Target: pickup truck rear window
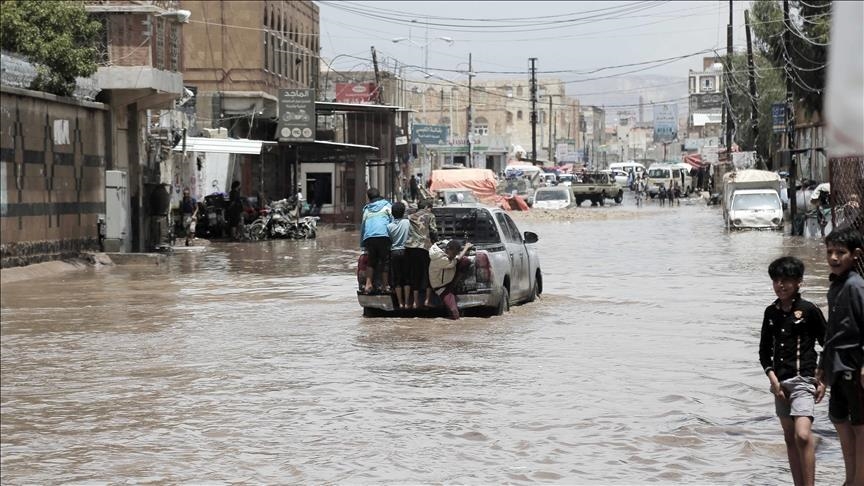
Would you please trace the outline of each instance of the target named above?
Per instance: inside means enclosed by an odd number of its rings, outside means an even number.
[[[436,218],[436,225],[438,229],[439,239],[458,239],[468,241],[474,244],[486,244],[501,243],[500,235],[490,212],[484,208],[446,207],[437,207],[432,210]]]

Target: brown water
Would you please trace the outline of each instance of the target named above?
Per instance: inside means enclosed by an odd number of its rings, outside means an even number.
[[[819,241],[795,239],[774,232],[724,233],[718,209],[699,205],[635,210],[630,201],[628,207],[580,208],[580,219],[562,222],[540,214],[515,216],[521,229],[537,231],[545,284],[543,299],[492,319],[364,319],[354,297],[357,233],[325,229],[317,241],[214,244],[205,251],[176,253],[167,267],[113,267],[3,286],[0,366],[2,417],[1,483],[316,483],[657,483],[790,484],[784,444],[757,353],[762,311],[774,299],[766,267],[778,255],[794,254],[808,262],[805,296],[823,306],[828,275]],[[823,402],[816,417],[818,483],[842,482],[841,453]]]

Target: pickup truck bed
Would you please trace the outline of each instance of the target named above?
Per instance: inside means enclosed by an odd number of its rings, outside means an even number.
[[[542,291],[542,276],[534,245],[538,237],[532,233],[521,235],[510,217],[500,209],[488,207],[437,207],[433,209],[441,241],[455,238],[465,241],[470,241],[475,247],[466,255],[471,265],[457,285],[457,306],[463,310],[474,309],[485,315],[500,315],[509,309],[510,304],[533,301]],[[379,315],[396,311],[395,296],[388,294],[364,294],[358,290],[358,303],[363,307],[365,316]],[[365,254],[358,259],[358,289],[362,286],[366,276]],[[433,300],[440,306],[436,295]],[[443,313],[443,307],[436,310]]]

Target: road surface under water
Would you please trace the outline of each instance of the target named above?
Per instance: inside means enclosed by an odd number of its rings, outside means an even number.
[[[820,242],[769,232],[725,233],[718,209],[695,204],[663,209],[651,204],[638,210],[628,198],[624,206],[576,209],[579,219],[567,220],[539,212],[514,216],[522,230],[537,231],[545,284],[542,299],[497,318],[467,318],[455,323],[441,318],[363,319],[354,294],[358,234],[335,229],[323,230],[318,240],[215,244],[200,252],[179,252],[163,267],[117,266],[3,285],[0,372],[2,391],[2,480],[3,484],[92,482],[319,483],[659,483],[790,484],[781,430],[757,355],[762,312],[774,298],[766,268],[771,259],[786,253],[801,257],[807,264],[804,296],[824,307],[827,271]],[[827,400],[817,408],[817,483],[842,483],[840,446],[827,420]]]

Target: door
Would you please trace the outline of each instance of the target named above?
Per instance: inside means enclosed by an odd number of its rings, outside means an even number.
[[[106,183],[105,202],[106,218],[105,216],[106,228],[105,245],[106,251],[121,252],[131,251],[131,242],[129,229],[131,225],[131,214],[129,210],[130,201],[127,183],[127,175],[125,171],[108,170],[105,177]]]
[[[512,219],[506,213],[498,213],[496,217],[500,226],[505,240],[505,244],[511,265],[511,275],[510,290],[511,298],[515,300],[522,300],[526,298],[530,289],[530,277],[528,269],[529,262],[526,248],[521,234]]]

